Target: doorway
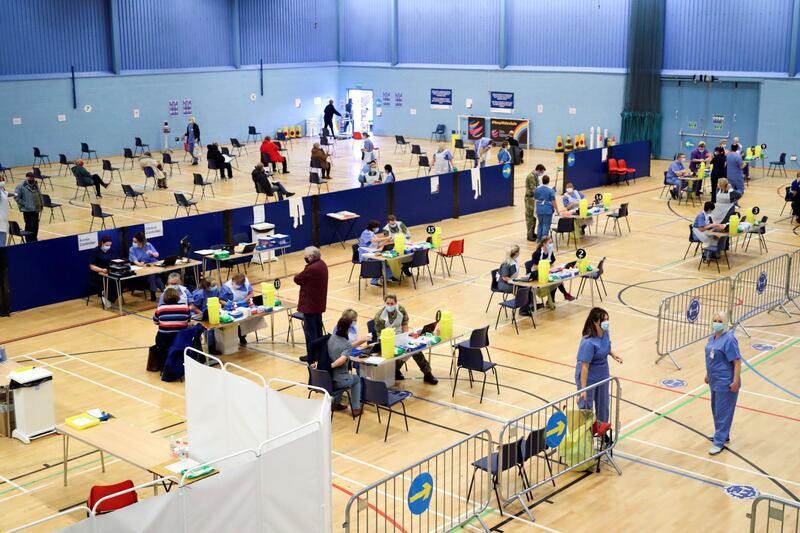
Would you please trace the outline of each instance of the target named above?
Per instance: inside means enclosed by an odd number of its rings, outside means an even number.
[[[347,102],[344,109],[347,110],[347,106],[350,100],[352,100],[351,113],[352,126],[351,133],[355,131],[371,133],[373,129],[374,113],[374,108],[373,91],[369,89],[347,89]],[[347,118],[347,112],[344,117]],[[346,124],[343,129],[348,126]]]

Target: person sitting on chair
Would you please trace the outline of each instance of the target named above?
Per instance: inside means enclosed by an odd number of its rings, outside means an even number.
[[[219,297],[221,305],[225,305],[229,302],[233,302],[238,305],[249,306],[252,300],[254,294],[254,290],[246,276],[241,273],[237,273],[221,287]],[[242,346],[247,345],[246,334],[242,332],[242,325],[239,328],[239,341]]]
[[[361,401],[361,378],[356,374],[351,373],[350,369],[352,365],[349,357],[353,346],[348,337],[349,331],[353,320],[342,316],[337,323],[335,331],[328,340],[327,347],[330,360],[332,379],[335,389],[349,389],[352,413],[354,417],[360,415],[362,410]],[[342,392],[333,398],[332,411],[346,410],[346,406],[340,403]],[[312,366],[316,366],[315,362]]]
[[[721,223],[715,223],[712,219],[712,214],[715,209],[715,203],[708,201],[704,203],[703,211],[696,216],[692,225],[692,234],[703,244],[704,254],[717,252],[718,237],[709,234],[711,231],[722,232],[726,231],[726,225]]]
[[[289,191],[278,181],[274,179],[274,176],[271,172],[267,171],[262,163],[257,163],[254,168],[251,174],[254,183],[262,188],[268,195],[274,191],[278,195],[278,200],[282,200],[286,197],[290,197],[295,195],[295,193]]]
[[[207,145],[207,152],[206,157],[208,161],[215,161],[220,173],[220,178],[225,179],[225,172],[227,169],[228,179],[233,179],[232,166],[230,162],[226,162],[225,155],[220,152],[218,144],[214,143]]]
[[[187,305],[191,307],[193,304],[193,297],[191,292],[186,287],[182,285],[182,280],[180,272],[171,272],[167,278],[167,288],[171,287],[177,290],[180,296],[179,303]],[[163,291],[159,299],[159,305],[163,305],[164,301],[164,293]]]
[[[289,172],[287,168],[287,161],[285,157],[281,155],[278,145],[273,142],[269,136],[265,136],[260,148],[261,158],[262,163],[271,163],[273,173],[277,172],[276,167],[276,163],[280,162],[282,165],[282,174],[288,174]]]
[[[142,267],[146,266],[150,263],[158,261],[159,254],[153,245],[147,242],[145,233],[140,231],[135,234],[133,238],[132,245],[129,250],[129,261],[134,265]],[[164,291],[164,286],[163,282],[159,276],[155,274],[146,275],[146,280],[148,284],[150,292],[150,300],[156,302],[156,290]]]
[[[108,188],[109,183],[103,182],[100,176],[96,174],[91,174],[84,166],[84,162],[81,160],[77,160],[71,170],[77,181],[80,185],[85,187],[94,186],[97,198],[103,198],[100,189],[101,184],[104,188]]]
[[[322,171],[321,177],[324,179],[331,179],[330,172],[331,168],[330,155],[321,148],[319,143],[314,143],[311,152],[311,161],[317,161]]]
[[[167,189],[167,177],[163,170],[163,164],[154,160],[150,152],[144,152],[139,159],[139,165],[141,169],[150,168],[153,172],[154,176],[156,180],[157,188],[162,189]]]
[[[680,194],[687,186],[687,181],[681,178],[687,175],[691,175],[691,171],[684,168],[685,154],[679,152],[674,160],[670,165],[667,171],[666,178],[666,183],[673,186],[670,192],[672,198],[677,200],[679,198]]]
[[[358,178],[361,185],[361,187],[383,183],[383,172],[377,169],[377,160],[373,160],[363,166]]]
[[[539,243],[531,258],[531,267],[528,273],[531,280],[538,280],[538,265],[541,260],[549,260],[551,266],[555,264],[554,245],[552,237],[546,235]],[[537,290],[546,293],[548,300],[546,305],[552,309],[556,307],[554,302],[556,290],[560,291],[564,296],[565,300],[570,301],[575,300],[575,297],[570,294],[562,283],[557,286]],[[570,268],[574,266],[576,262],[570,262],[564,266]]]
[[[171,287],[165,291],[163,304],[158,306],[153,317],[153,321],[158,325],[158,332],[155,339],[155,344],[160,348],[166,352],[170,347],[177,333],[182,330],[188,328],[191,314],[188,305],[179,303],[180,295],[177,289]]]

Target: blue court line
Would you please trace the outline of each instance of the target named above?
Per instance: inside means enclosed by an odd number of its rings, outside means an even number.
[[[696,476],[680,471],[661,466],[637,459],[628,457],[618,452],[614,455],[625,460],[661,470],[666,472],[676,474],[680,476],[698,481],[720,488],[724,488],[727,486],[721,483]]]
[[[763,374],[758,370],[751,365],[744,357],[742,360],[746,366],[758,376],[770,384],[782,391],[796,398],[800,399],[800,395],[794,393],[785,388],[769,378]]]

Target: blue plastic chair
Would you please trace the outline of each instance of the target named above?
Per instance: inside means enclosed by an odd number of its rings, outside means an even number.
[[[457,384],[458,376],[460,369],[465,369],[471,372],[476,371],[484,374],[479,404],[482,403],[486,382],[486,373],[491,370],[494,374],[498,395],[500,394],[498,375],[496,369],[496,363],[484,361],[483,357],[483,353],[481,349],[461,346],[457,346],[458,354],[457,364],[452,393],[451,397],[454,397]],[[472,387],[472,382],[470,378],[470,387]]]
[[[392,407],[398,404],[402,407],[406,430],[408,431],[407,415],[403,401],[412,395],[407,391],[397,391],[389,390],[385,383],[381,381],[376,381],[366,378],[362,378],[362,403],[369,403],[375,405],[377,411],[379,423],[381,423],[380,416],[381,407],[389,411],[389,416],[385,433],[384,442],[388,440],[388,434],[392,415],[394,411]],[[362,414],[363,412],[359,415],[356,433],[359,431]]]

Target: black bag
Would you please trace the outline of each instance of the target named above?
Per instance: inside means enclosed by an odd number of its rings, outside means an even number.
[[[160,372],[163,368],[166,357],[166,352],[157,345],[152,345],[149,349],[147,364],[146,369],[149,372]]]

